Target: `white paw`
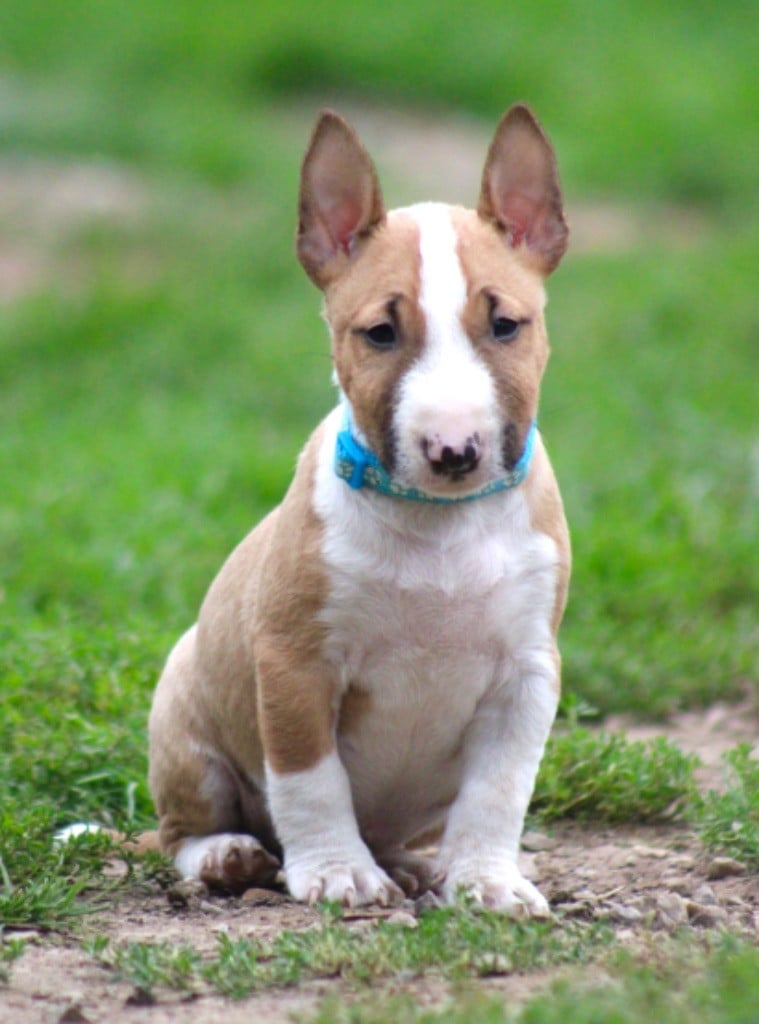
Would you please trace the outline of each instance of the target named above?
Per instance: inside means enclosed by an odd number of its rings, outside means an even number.
[[[331,857],[302,859],[291,862],[286,858],[285,869],[288,888],[292,896],[299,901],[314,904],[322,900],[336,901],[347,907],[376,903],[381,906],[387,906],[403,900],[403,892],[369,856],[352,861],[335,856]]]
[[[453,863],[448,867],[442,887],[443,895],[447,902],[454,903],[462,894],[489,909],[501,911],[515,917],[526,917],[545,918],[550,917],[550,909],[546,900],[536,887],[523,876],[515,863],[505,860],[493,865],[482,866],[470,862],[461,864]]]
[[[222,833],[209,836],[188,838],[183,843],[175,857],[175,867],[184,878],[197,878],[214,888],[243,889],[254,883],[269,884],[274,881],[279,865],[278,860],[264,848],[256,838],[247,834]]]

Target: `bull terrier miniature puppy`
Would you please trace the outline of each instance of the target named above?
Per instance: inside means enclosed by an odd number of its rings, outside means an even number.
[[[323,292],[340,401],[307,442],[286,497],[231,554],[204,599],[197,623],[177,642],[158,684],[150,718],[150,785],[160,819],[160,842],[182,875],[233,891],[270,880],[282,863],[288,889],[296,900],[386,905],[434,884],[447,902],[462,892],[478,903],[514,914],[546,915],[547,902],[516,866],[521,830],[559,695],[560,661],[556,639],[571,570],[568,534],[557,484],[536,425],[540,382],[548,356],[544,283],[566,250],[568,235],[553,148],[527,106],[517,105],[504,114],[487,155],[477,211],[429,202],[387,212],[372,161],[350,125],[328,110],[317,123],[302,166],[297,254],[307,274]],[[414,851],[415,841],[435,834],[439,845],[434,859]]]

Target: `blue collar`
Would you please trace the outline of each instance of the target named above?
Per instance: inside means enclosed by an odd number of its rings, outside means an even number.
[[[346,405],[342,426],[337,435],[334,466],[336,474],[353,489],[357,490],[365,487],[386,495],[412,501],[439,504],[451,504],[471,501],[515,487],[523,481],[527,474],[533,452],[537,426],[536,420],[531,422],[522,455],[513,468],[496,479],[490,481],[475,491],[460,495],[443,496],[431,495],[413,487],[406,486],[391,477],[376,455],[358,440],[353,429],[349,410]]]

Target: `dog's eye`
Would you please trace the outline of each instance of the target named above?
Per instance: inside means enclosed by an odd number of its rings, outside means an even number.
[[[394,347],[397,339],[395,327],[389,322],[383,322],[363,331],[363,335],[372,347],[382,350],[390,349]]]
[[[492,319],[491,325],[493,336],[497,341],[504,342],[509,342],[514,340],[517,336],[522,326],[522,322],[505,317],[496,317]]]

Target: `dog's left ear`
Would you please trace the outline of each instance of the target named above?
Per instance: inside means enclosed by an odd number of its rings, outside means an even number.
[[[529,108],[521,103],[509,109],[500,122],[489,150],[484,169],[478,211],[480,216],[492,222],[505,234],[509,244],[515,248],[524,245],[540,271],[546,275],[556,268],[567,248],[568,228],[563,213],[561,192],[555,154],[547,137]]]
[[[334,112],[325,109],[317,122],[302,166],[297,241],[298,256],[309,277],[322,289],[340,274],[354,254],[361,239],[367,236],[385,217],[385,209],[375,169],[370,157],[350,125]]]

